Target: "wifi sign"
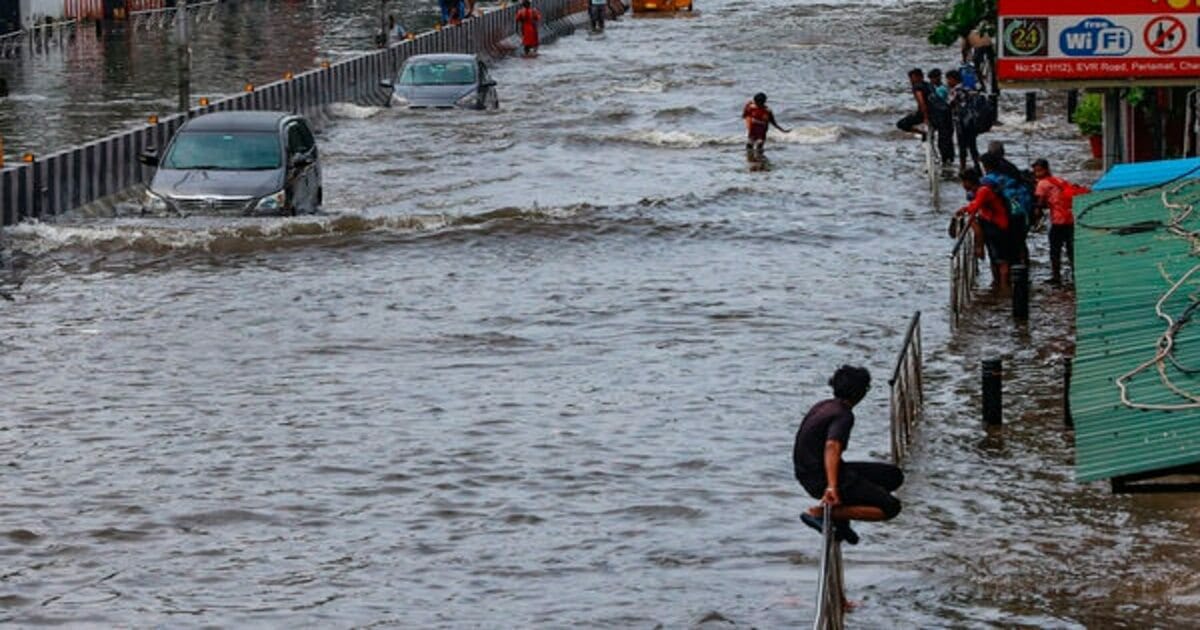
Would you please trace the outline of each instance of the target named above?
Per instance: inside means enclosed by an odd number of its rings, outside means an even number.
[[[1075,57],[1112,57],[1123,56],[1131,52],[1134,44],[1134,35],[1129,29],[1104,18],[1089,18],[1072,27],[1065,29],[1060,33],[1059,46],[1065,55]]]

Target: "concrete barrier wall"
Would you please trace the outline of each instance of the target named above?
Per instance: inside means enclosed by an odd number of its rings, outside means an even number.
[[[495,57],[510,53],[512,44],[504,41],[514,36],[516,4],[466,21],[462,25],[429,32],[378,51],[305,72],[192,110],[160,119],[156,124],[111,136],[46,156],[35,156],[35,161],[0,171],[0,216],[5,227],[26,219],[44,219],[63,214],[148,181],[153,171],[139,164],[137,156],[149,147],[163,148],[187,119],[213,111],[282,110],[313,116],[320,113],[322,107],[339,101],[381,105],[389,95],[378,83],[393,76],[407,57],[429,53],[478,53]],[[543,41],[575,30],[573,15],[587,11],[587,0],[539,0],[533,4],[544,14]],[[625,0],[608,0],[614,11],[625,12]]]

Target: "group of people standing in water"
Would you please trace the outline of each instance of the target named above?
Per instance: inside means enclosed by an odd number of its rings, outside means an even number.
[[[931,72],[929,82],[922,71],[914,68],[908,75],[918,110],[899,121],[898,128],[918,134],[938,133],[943,166],[951,165],[956,154],[953,139],[958,138],[959,177],[968,202],[955,212],[955,217],[971,216],[964,229],[977,230],[978,242],[991,261],[993,288],[1007,290],[1010,264],[1029,264],[1028,233],[1048,218],[1051,271],[1050,284],[1059,285],[1063,282],[1062,251],[1074,267],[1074,197],[1090,191],[1053,174],[1048,159],[1037,159],[1025,170],[1007,160],[1003,143],[993,140],[982,155],[976,147],[976,137],[995,123],[995,98],[985,94],[993,111],[984,112],[973,109],[987,106],[987,101],[974,98],[977,93],[965,87],[961,70],[947,72],[944,86],[941,71]],[[843,461],[855,420],[853,410],[865,397],[871,385],[871,374],[863,368],[844,364],[828,380],[833,396],[812,406],[802,420],[793,444],[793,467],[796,480],[818,503],[801,514],[801,521],[818,532],[832,524],[835,540],[856,545],[860,538],[851,525],[852,521],[886,521],[898,516],[902,504],[893,494],[904,482],[903,471],[888,463]],[[776,121],[764,94],[758,93],[744,106],[742,114],[747,130],[746,154],[751,161],[762,160],[765,142],[770,126],[787,133]],[[825,507],[830,508],[831,523],[824,521]],[[939,103],[945,104],[944,116],[938,117]],[[847,609],[854,605],[844,600]]]

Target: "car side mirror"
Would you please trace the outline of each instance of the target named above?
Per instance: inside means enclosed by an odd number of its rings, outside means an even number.
[[[379,86],[383,88],[390,89],[394,89],[394,83],[390,80],[379,80]]]
[[[138,161],[145,166],[156,167],[160,165],[160,160],[157,149],[154,147],[148,147],[138,155]]]

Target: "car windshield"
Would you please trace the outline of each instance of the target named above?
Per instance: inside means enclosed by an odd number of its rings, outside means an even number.
[[[258,132],[184,132],[177,137],[162,162],[162,166],[169,169],[252,170],[267,170],[280,168],[281,162],[280,142],[276,133]]]
[[[402,85],[427,86],[432,85],[468,85],[476,83],[476,71],[474,61],[466,60],[462,61],[446,61],[442,62],[420,61],[412,63],[405,67],[399,82]]]

